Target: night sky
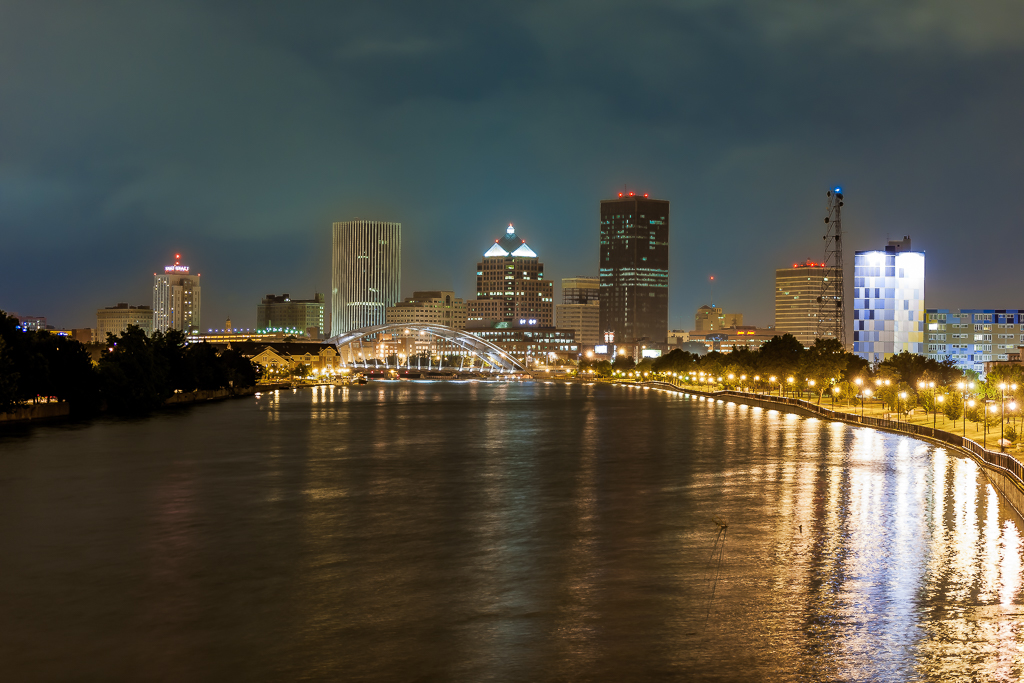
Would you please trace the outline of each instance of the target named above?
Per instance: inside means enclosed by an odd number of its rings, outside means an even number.
[[[396,3],[40,2],[0,2],[0,308],[45,317],[56,326],[94,327],[95,309],[122,301],[151,305],[152,274],[178,253],[203,279],[203,327],[252,326],[261,295],[287,292],[302,299],[330,288],[331,222],[356,217],[403,223],[403,291],[450,288],[471,299],[477,260],[510,221],[540,256],[549,277],[597,274],[599,202],[626,187],[671,201],[671,328],[692,329],[694,309],[708,301],[708,275],[716,275],[715,302],[759,325],[773,323],[774,269],[808,258],[821,260],[826,189],[843,185],[847,257],[908,233],[927,257],[927,306],[1024,308],[1019,280],[1024,212],[1024,7],[1019,0],[907,2],[632,2]]]

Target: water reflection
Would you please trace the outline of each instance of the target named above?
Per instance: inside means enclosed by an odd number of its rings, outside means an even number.
[[[1021,673],[1022,540],[1019,523],[974,462],[937,447],[882,432],[695,396],[593,385],[402,382],[275,392],[141,421],[101,421],[80,430],[41,427],[29,438],[2,442],[7,479],[0,479],[1,600],[0,679],[24,681],[48,661],[45,678],[153,678],[157,660],[171,678],[403,680],[1017,680]],[[48,634],[63,633],[64,657],[53,658]],[[720,522],[728,523],[723,552],[715,556]],[[117,641],[117,660],[94,653]]]

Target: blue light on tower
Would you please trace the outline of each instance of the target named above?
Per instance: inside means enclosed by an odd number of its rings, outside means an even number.
[[[842,190],[842,189],[840,186],[836,186],[833,191],[834,191],[835,194],[841,194]]]

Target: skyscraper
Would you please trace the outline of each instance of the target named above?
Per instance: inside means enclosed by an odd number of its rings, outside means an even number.
[[[669,201],[652,199],[631,193],[619,193],[618,199],[601,200],[600,251],[600,325],[602,341],[620,343],[646,338],[655,342],[666,342],[668,327],[668,289]]]
[[[188,333],[198,333],[201,329],[201,297],[200,276],[189,274],[189,266],[180,264],[180,254],[175,254],[174,265],[165,266],[163,274],[154,273],[153,308],[153,332],[165,332],[173,328]]]
[[[484,320],[492,320],[498,323],[544,327],[553,327],[553,281],[544,279],[544,268],[537,255],[524,241],[516,235],[514,227],[510,224],[503,235],[484,254],[483,261],[477,264],[477,298],[466,302],[469,321],[478,323]]]
[[[819,313],[820,305],[818,301],[826,271],[825,265],[807,260],[802,264],[794,263],[792,268],[776,269],[775,314],[775,326],[779,334],[790,333],[805,347],[810,348],[814,343],[819,325]]]
[[[385,308],[395,305],[400,299],[401,259],[401,223],[355,220],[333,223],[332,313],[331,328],[332,336],[369,326],[385,324],[386,319]]]
[[[883,251],[855,251],[854,274],[854,352],[870,362],[878,362],[904,351],[919,354],[924,354],[925,328],[925,253],[911,251],[911,238],[907,236],[902,240],[889,242]]]

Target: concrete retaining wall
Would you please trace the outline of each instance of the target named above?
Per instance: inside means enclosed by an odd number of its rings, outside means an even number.
[[[65,417],[69,415],[70,408],[68,403],[64,402],[50,403],[32,404],[18,408],[11,412],[0,412],[0,423],[9,422],[18,422]]]
[[[194,392],[174,394],[164,402],[167,405],[183,404],[216,400],[220,400],[228,398],[253,395],[256,391],[256,387],[246,387],[237,389],[231,388],[227,388],[215,390],[198,390]]]

